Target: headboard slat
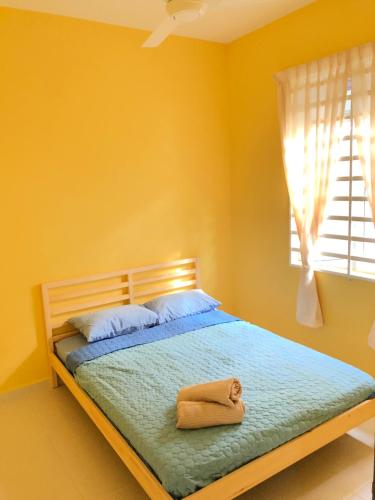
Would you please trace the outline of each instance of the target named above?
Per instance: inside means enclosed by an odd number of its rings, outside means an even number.
[[[162,294],[167,291],[176,290],[183,288],[186,288],[196,284],[196,280],[188,280],[190,281],[185,281],[181,283],[172,284],[163,286],[161,287],[157,287],[149,288],[143,291],[137,292],[134,294],[134,298],[137,298],[149,296],[157,294]]]
[[[169,279],[176,279],[184,276],[188,276],[196,274],[196,269],[191,269],[193,270],[182,270],[175,274],[169,273],[154,277],[142,279],[138,279],[133,282],[134,285],[142,285],[152,283],[154,283],[158,281],[165,281]]]
[[[83,310],[92,309],[99,307],[103,305],[112,304],[126,301],[130,298],[128,294],[119,295],[114,297],[105,298],[95,301],[88,303],[82,303],[74,305],[57,308],[51,308],[51,315],[54,316],[62,315],[67,313],[72,312]]]
[[[89,289],[80,290],[78,291],[68,292],[56,295],[52,295],[50,301],[51,304],[58,302],[81,297],[103,293],[110,291],[115,291],[128,288],[128,282],[123,282],[120,284],[110,285]]]
[[[129,271],[117,271],[90,276],[82,278],[77,278],[66,280],[47,283],[46,286],[50,289],[65,287],[77,285],[84,284],[97,281],[107,280],[113,278],[118,278],[127,275]]]
[[[69,314],[78,311],[86,311],[91,312],[122,303],[136,303],[141,297],[145,297],[176,292],[199,286],[199,262],[197,258],[188,258],[152,265],[72,279],[51,282],[42,285],[42,294],[44,309],[44,318],[49,350],[53,352],[55,342],[64,338],[74,335],[78,332],[67,321]],[[92,300],[87,300],[91,296],[97,296]]]

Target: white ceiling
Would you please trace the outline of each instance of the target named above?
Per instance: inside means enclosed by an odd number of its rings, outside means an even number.
[[[222,0],[220,4],[209,11],[205,17],[193,23],[178,28],[175,34],[201,39],[225,43],[230,42],[295,10],[311,3],[316,0]],[[151,31],[165,18],[165,9],[164,0],[0,0],[0,6],[11,7],[91,20]]]

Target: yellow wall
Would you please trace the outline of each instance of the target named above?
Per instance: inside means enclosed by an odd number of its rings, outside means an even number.
[[[288,200],[282,165],[279,132],[277,120],[276,90],[272,77],[275,72],[361,43],[375,39],[375,2],[371,0],[322,0],[287,16],[235,42],[230,48],[231,76],[231,125],[233,152],[233,259],[235,263],[234,301],[238,314],[280,334],[351,363],[375,375],[375,353],[367,347],[367,336],[375,316],[375,284],[327,274],[319,273],[318,278],[326,325],[318,331],[300,326],[295,322],[295,299],[300,271],[288,265]]]
[[[201,256],[205,289],[222,298],[228,308],[230,296],[227,265],[230,227],[229,212],[229,155],[226,109],[227,98],[226,49],[222,45],[173,37],[158,50],[140,49],[146,33],[113,26],[15,10],[0,9],[0,115],[1,217],[0,274],[1,323],[0,338],[0,391],[5,391],[45,378],[47,370],[39,284],[46,281],[197,255]]]
[[[1,202],[0,291],[2,324],[0,336],[0,393],[47,377],[46,358],[39,286],[41,282],[194,255],[202,257],[204,288],[221,298],[229,311],[233,302],[239,315],[288,337],[349,362],[375,374],[375,355],[367,346],[367,334],[375,314],[375,284],[319,273],[319,283],[326,323],[323,329],[311,330],[298,325],[295,320],[295,299],[299,273],[288,265],[288,199],[282,170],[275,87],[272,78],[274,72],[375,38],[375,3],[371,0],[321,0],[227,46],[173,37],[157,50],[143,50],[139,47],[146,34],[135,30],[41,14],[0,8],[0,136]]]

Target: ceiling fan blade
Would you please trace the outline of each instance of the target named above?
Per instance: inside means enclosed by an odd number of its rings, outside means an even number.
[[[176,28],[179,24],[171,17],[167,17],[152,33],[148,39],[143,43],[142,47],[151,48],[159,46]]]

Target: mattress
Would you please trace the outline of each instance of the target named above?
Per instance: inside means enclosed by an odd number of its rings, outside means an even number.
[[[56,352],[61,361],[65,364],[67,360],[68,355],[80,348],[85,346],[88,344],[86,338],[82,334],[78,333],[78,334],[72,336],[64,339],[60,341],[55,344],[56,348]]]
[[[94,400],[154,472],[173,497],[178,498],[188,495],[211,482],[365,400],[375,391],[375,380],[360,370],[243,321],[228,321],[149,343],[115,351],[81,363],[75,370],[76,381]],[[243,397],[246,407],[245,419],[241,425],[227,426],[196,430],[176,430],[176,394],[181,387],[232,376],[239,378],[243,386]]]

